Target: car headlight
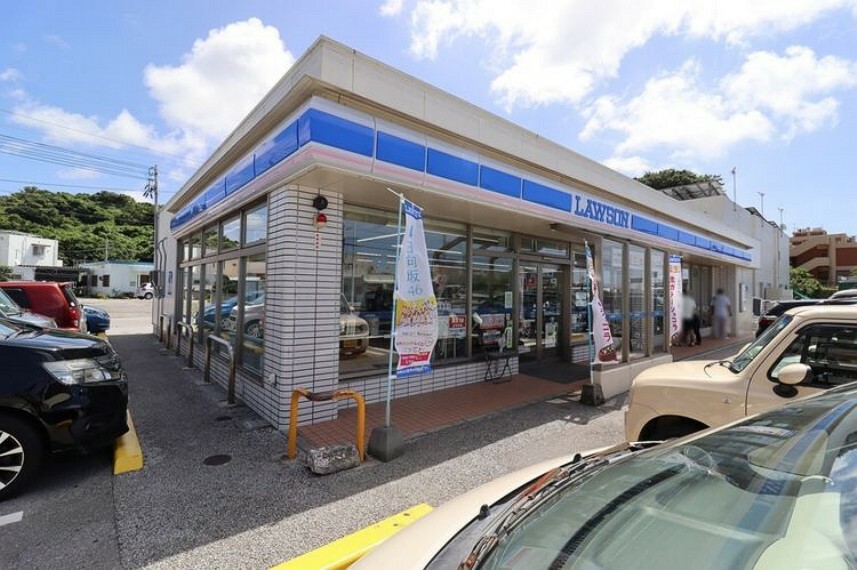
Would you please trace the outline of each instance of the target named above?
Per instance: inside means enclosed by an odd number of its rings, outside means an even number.
[[[75,385],[106,381],[111,380],[112,378],[110,371],[98,364],[95,360],[87,359],[56,361],[43,363],[44,368],[57,380],[62,383],[68,385]]]

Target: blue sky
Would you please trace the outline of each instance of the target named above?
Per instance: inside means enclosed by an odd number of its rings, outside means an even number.
[[[723,176],[728,195],[737,194],[739,204],[763,209],[767,218],[793,228],[821,226],[831,232],[857,233],[853,212],[857,190],[851,168],[857,136],[857,0],[659,1],[370,0],[251,1],[49,2],[7,3],[0,25],[0,194],[8,194],[27,184],[63,191],[123,190],[140,197],[147,165],[159,165],[161,202],[165,202],[318,36],[323,34],[631,176],[667,167]],[[80,167],[109,164],[117,176]],[[33,160],[34,156],[61,160],[64,164]]]

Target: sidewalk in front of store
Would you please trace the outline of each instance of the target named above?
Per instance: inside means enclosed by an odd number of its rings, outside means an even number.
[[[546,380],[523,374],[512,376],[510,381],[498,384],[483,382],[412,396],[395,399],[391,402],[391,423],[400,429],[407,439],[470,420],[558,396],[576,395],[587,380],[564,384]],[[340,411],[337,419],[299,428],[300,448],[309,449],[340,443],[354,442],[357,419],[356,408],[351,407]],[[673,360],[703,359],[709,354],[734,346],[735,350],[752,339],[728,337],[723,339],[705,338],[701,345],[690,347],[672,347]],[[366,405],[366,440],[374,427],[384,426],[386,410],[385,401]]]

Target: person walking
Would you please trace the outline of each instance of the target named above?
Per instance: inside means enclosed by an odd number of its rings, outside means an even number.
[[[689,293],[688,289],[684,287],[681,301],[682,323],[682,330],[681,332],[679,346],[694,346],[694,317],[697,316],[697,305],[695,299]]]
[[[715,338],[724,338],[727,334],[727,321],[732,315],[732,309],[730,300],[722,288],[719,288],[712,300],[711,307],[713,316],[714,334]]]

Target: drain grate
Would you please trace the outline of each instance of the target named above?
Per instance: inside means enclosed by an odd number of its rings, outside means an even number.
[[[203,460],[203,463],[208,466],[218,466],[223,465],[231,461],[232,456],[227,454],[217,454],[208,457]]]

